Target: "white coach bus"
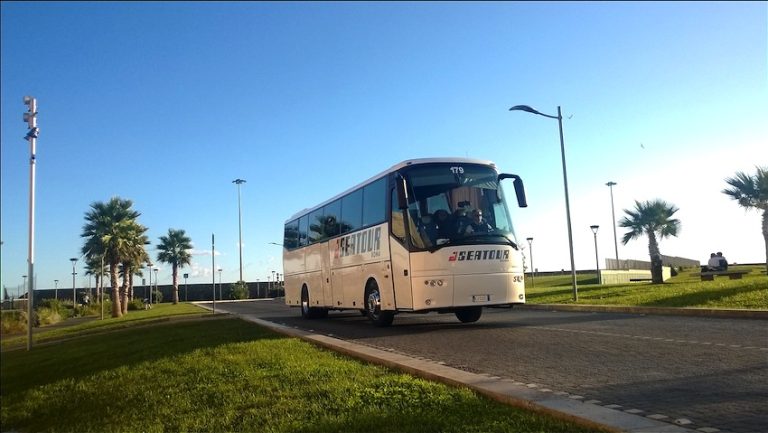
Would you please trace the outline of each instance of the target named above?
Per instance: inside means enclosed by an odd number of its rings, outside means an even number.
[[[522,180],[516,175],[498,173],[495,164],[489,161],[461,158],[449,159],[441,158],[404,161],[337,196],[293,216],[285,224],[283,249],[285,300],[287,305],[301,308],[302,316],[309,319],[326,317],[329,310],[359,310],[378,326],[389,326],[397,312],[453,312],[461,322],[475,322],[481,317],[483,307],[525,303],[523,262],[519,244],[515,237],[508,206],[500,185],[503,179],[512,178],[519,207],[527,207]]]

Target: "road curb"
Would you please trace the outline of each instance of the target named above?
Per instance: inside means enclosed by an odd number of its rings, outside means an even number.
[[[598,428],[615,432],[640,433],[698,433],[692,430],[648,418],[585,402],[566,396],[535,389],[509,379],[467,372],[432,361],[414,358],[406,355],[370,347],[328,336],[314,333],[264,320],[249,314],[244,315],[232,313],[232,314],[284,335],[301,339],[321,347],[341,353],[354,358],[400,371],[429,380],[441,382],[449,385],[466,387],[495,400],[511,406],[546,414],[590,428]]]
[[[664,315],[737,319],[747,319],[768,320],[768,310],[750,310],[728,309],[698,308],[645,307],[635,306],[628,307],[622,306],[588,305],[582,304],[577,305],[561,304],[524,304],[524,305],[515,306],[515,308],[535,310],[582,312],[621,313],[632,314],[655,315]]]

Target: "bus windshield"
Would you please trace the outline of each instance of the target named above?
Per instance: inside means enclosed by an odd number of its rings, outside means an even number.
[[[493,167],[475,164],[433,164],[416,166],[403,170],[408,190],[411,244],[418,249],[436,250],[444,245],[478,243],[510,244],[517,247],[512,223],[503,193],[498,180],[498,174]]]

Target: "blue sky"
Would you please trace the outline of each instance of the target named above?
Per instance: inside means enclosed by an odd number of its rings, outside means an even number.
[[[534,237],[534,266],[544,271],[570,268],[557,121],[507,109],[524,103],[552,115],[562,106],[577,269],[594,268],[594,237],[588,226],[599,223],[598,246],[600,260],[614,256],[608,181],[615,181],[614,196],[617,220],[636,200],[663,199],[678,206],[682,229],[679,237],[661,241],[662,253],[706,261],[710,252],[721,251],[733,262],[757,262],[765,260],[758,212],[746,212],[721,193],[727,176],[768,164],[767,6],[765,2],[515,3],[488,2],[297,3],[3,2],[1,8],[2,284],[14,293],[27,273],[29,154],[22,96],[37,97],[41,132],[37,147],[36,232],[35,268],[38,288],[71,287],[71,257],[79,256],[83,218],[91,203],[117,196],[133,200],[153,244],[170,228],[185,229],[195,245],[190,282],[211,282],[210,237],[214,233],[223,282],[238,280],[237,188],[231,181],[241,177],[244,279],[265,281],[272,271],[282,272],[280,246],[283,221],[300,209],[312,206],[401,161],[421,157],[471,157],[495,161],[501,170],[522,175],[530,207],[512,210],[518,237]],[[647,259],[647,239],[619,246],[619,258]],[[161,265],[160,283],[170,283],[170,268]],[[88,284],[79,270],[78,286]]]

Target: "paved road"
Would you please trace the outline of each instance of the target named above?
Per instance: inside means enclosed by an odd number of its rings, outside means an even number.
[[[331,313],[328,319],[308,321],[301,319],[298,309],[290,309],[277,300],[217,304],[217,311],[254,314],[263,319],[371,346],[429,359],[469,371],[508,378],[536,387],[570,394],[598,404],[707,432],[718,431],[740,433],[768,432],[768,327],[764,320],[748,320],[635,315],[610,313],[555,312],[526,310],[486,309],[480,321],[469,325],[459,323],[452,314],[398,315],[391,328],[376,328],[358,313]]]

